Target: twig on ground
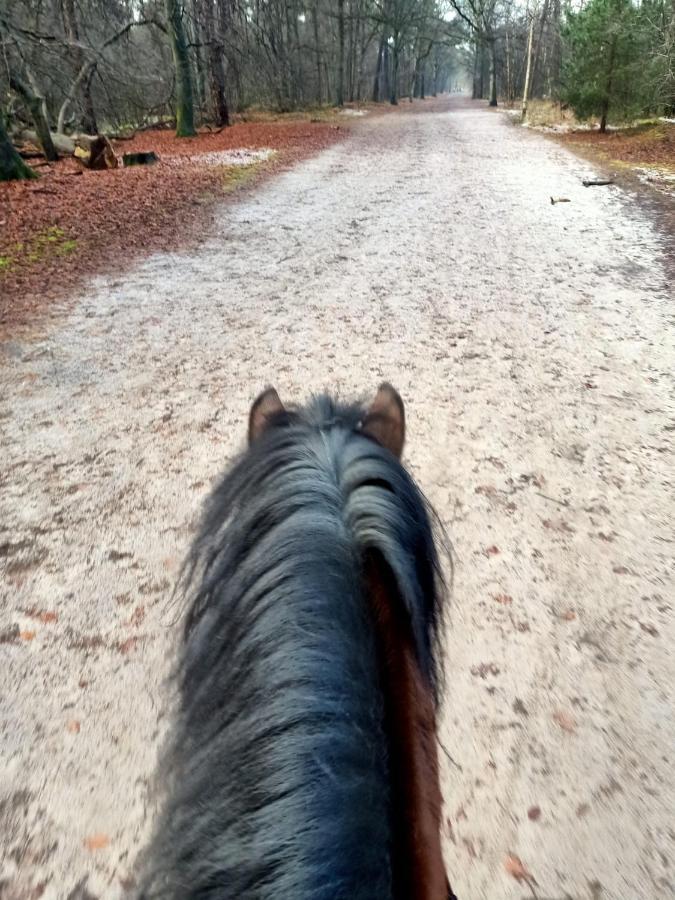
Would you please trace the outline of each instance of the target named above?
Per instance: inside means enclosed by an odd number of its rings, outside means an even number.
[[[568,500],[560,500],[545,494],[539,491],[535,491],[536,494],[541,497],[557,504],[568,509],[570,505]]]
[[[456,761],[451,755],[440,739],[439,739],[438,743],[447,758],[459,771],[463,771],[462,766],[458,763]]]

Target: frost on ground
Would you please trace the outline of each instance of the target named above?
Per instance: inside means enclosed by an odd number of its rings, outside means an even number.
[[[163,162],[168,165],[175,166],[190,164],[200,164],[208,166],[246,166],[270,159],[276,151],[268,148],[252,149],[242,148],[208,152],[186,156],[174,156],[164,157]]]
[[[651,184],[657,190],[663,193],[673,196],[675,189],[675,173],[659,166],[642,166],[633,168],[640,182]]]
[[[154,808],[151,778],[166,719],[163,686],[178,614],[169,596],[199,508],[215,478],[242,445],[250,399],[267,383],[293,401],[326,386],[347,396],[371,393],[383,378],[396,384],[408,404],[407,461],[444,523],[454,547],[455,575],[445,634],[446,678],[442,731],[447,864],[457,895],[468,900],[517,900],[529,894],[521,872],[537,880],[539,897],[655,900],[673,893],[673,522],[674,350],[670,239],[618,185],[596,190],[581,186],[589,165],[539,135],[509,126],[505,118],[455,98],[363,120],[349,139],[224,207],[196,252],[159,255],[88,285],[67,315],[2,344],[0,554],[4,580],[0,617],[0,847],[6,896],[119,898],[132,892],[134,859],[149,835]],[[573,202],[551,206],[551,194]]]

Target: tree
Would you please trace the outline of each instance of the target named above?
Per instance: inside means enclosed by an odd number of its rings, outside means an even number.
[[[30,88],[16,73],[10,73],[9,79],[10,87],[25,100],[34,124],[37,138],[47,160],[55,162],[58,158],[58,154],[53,142],[47,117],[45,97],[39,91],[35,78],[29,73],[31,84]]]
[[[12,144],[7,133],[5,125],[5,111],[0,106],[0,181],[28,179],[36,178],[37,176],[33,169],[26,165]]]
[[[525,78],[523,91],[523,95],[521,111],[521,117],[524,122],[527,117],[527,110],[529,95],[530,82],[532,63],[532,53],[536,7],[531,16],[528,32]]]
[[[338,44],[339,48],[338,59],[338,76],[337,105],[341,107],[344,105],[344,80],[345,58],[345,21],[344,0],[337,0],[338,6]]]
[[[627,119],[643,110],[645,105],[645,30],[641,26],[638,8],[629,0],[590,0],[589,4],[577,12],[568,11],[564,37],[567,52],[563,68],[563,96],[572,107],[578,117],[584,119],[597,114],[600,118],[600,132],[605,132],[610,111],[614,117]]]
[[[498,103],[497,80],[497,0],[450,0],[452,6],[460,18],[473,34],[477,53],[480,49],[480,73],[481,86],[480,93],[482,97],[483,64],[484,60],[483,53],[487,47],[490,52],[490,82],[491,86],[489,106],[496,107]],[[476,92],[474,87],[474,96]]]
[[[184,12],[183,6],[180,0],[165,0],[165,11],[167,26],[171,44],[176,76],[176,136],[181,137],[190,137],[196,135],[194,121],[193,81],[187,39],[183,20]]]
[[[76,72],[81,70],[85,62],[85,53],[81,44],[79,28],[76,15],[75,0],[61,0],[61,7],[65,32],[70,42],[70,49]],[[91,91],[91,82],[96,68],[91,68],[86,76],[78,86],[82,104],[81,125],[84,132],[88,134],[95,134],[99,131]]]

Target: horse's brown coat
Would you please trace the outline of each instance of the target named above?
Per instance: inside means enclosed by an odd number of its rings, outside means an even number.
[[[409,619],[386,567],[381,559],[374,557],[368,560],[366,571],[367,587],[377,631],[385,702],[386,729],[389,741],[394,823],[393,872],[394,896],[400,900],[447,900],[449,892],[441,848],[441,812],[442,800],[439,779],[434,696],[417,662]]]

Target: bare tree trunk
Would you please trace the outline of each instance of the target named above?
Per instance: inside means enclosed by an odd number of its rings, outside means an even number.
[[[393,55],[393,61],[391,83],[390,101],[391,105],[398,105],[398,89],[400,58],[400,34],[394,34]]]
[[[317,94],[316,98],[319,105],[323,104],[323,91],[321,65],[321,55],[319,35],[318,16],[319,0],[315,0],[314,7],[312,11],[313,27],[315,48],[317,79]]]
[[[496,43],[496,39],[493,34],[490,42],[491,48],[491,94],[489,104],[490,107],[497,107],[498,103],[497,96],[497,64]]]
[[[528,104],[532,57],[532,47],[534,30],[536,7],[532,13],[528,35],[527,53],[526,60],[526,69],[523,93],[523,98],[521,110],[521,120],[525,122],[527,115],[527,108]]]
[[[186,23],[186,38],[189,46],[193,47],[192,59],[194,63],[193,74],[193,82],[195,106],[201,117],[208,106],[210,90],[210,76],[207,44],[208,40],[201,15],[197,15],[200,11],[193,2],[190,19]]]
[[[347,81],[349,102],[354,102],[354,78],[355,56],[355,50],[354,17],[351,13],[351,8],[347,23],[347,43],[348,49],[347,53],[348,67],[348,76]]]
[[[344,73],[345,39],[344,0],[338,0],[338,29],[339,49],[338,72],[337,99],[337,106],[344,106]]]
[[[79,72],[86,61],[84,52],[80,46],[80,35],[76,16],[74,0],[61,0],[61,8],[65,31],[71,43],[71,51],[76,71]],[[95,69],[92,67],[88,77],[81,82],[80,92],[82,104],[81,129],[88,134],[95,134],[99,131],[91,93],[91,85]]]
[[[296,105],[297,103],[304,104],[305,100],[305,85],[304,64],[299,31],[300,15],[300,10],[296,5],[292,10],[292,20],[294,45],[294,58],[295,64],[293,68],[294,82],[293,92]]]
[[[605,92],[602,103],[601,119],[600,124],[600,132],[604,134],[606,132],[607,120],[610,104],[614,72],[614,67],[617,39],[616,32],[612,36],[609,53]]]
[[[472,90],[472,99],[478,99],[478,67],[479,63],[478,46],[478,42],[475,40],[474,49],[473,69]]]
[[[532,65],[530,90],[531,94],[536,96],[537,78],[540,66],[540,57],[542,49],[544,46],[543,35],[549,8],[549,0],[543,0],[542,10],[540,17],[540,23],[535,48]]]
[[[476,50],[476,59],[477,71],[475,69],[473,99],[483,99],[485,94],[485,42],[482,35],[477,37]]]
[[[559,90],[561,77],[562,57],[561,16],[561,4],[560,0],[553,0],[552,28],[553,30],[553,43],[550,60],[550,71],[551,93],[558,100],[560,96]]]
[[[222,47],[212,43],[209,49],[211,93],[215,124],[221,127],[230,125],[229,111],[225,91],[224,62]]]
[[[380,102],[382,98],[382,85],[385,61],[386,36],[383,32],[379,42],[377,61],[372,98],[374,102]]]
[[[52,139],[46,114],[46,106],[44,97],[39,94],[35,81],[30,88],[17,76],[10,72],[10,87],[23,98],[29,109],[35,127],[37,138],[47,160],[55,161],[59,158]]]
[[[0,106],[0,181],[19,180],[32,179],[38,177],[34,170],[27,165],[18,154],[10,140],[5,127],[5,114],[4,109]]]
[[[209,82],[212,106],[215,124],[221,127],[230,125],[229,111],[225,91],[225,62],[223,40],[223,35],[219,30],[213,5],[210,1],[206,6],[205,27],[208,43],[209,73]]]
[[[176,137],[189,137],[195,135],[194,116],[193,82],[183,18],[184,9],[180,0],[165,0],[165,12],[172,50],[176,75]]]
[[[509,36],[508,25],[505,30],[506,64],[506,88],[507,104],[510,105],[513,99],[512,90],[511,69]]]

